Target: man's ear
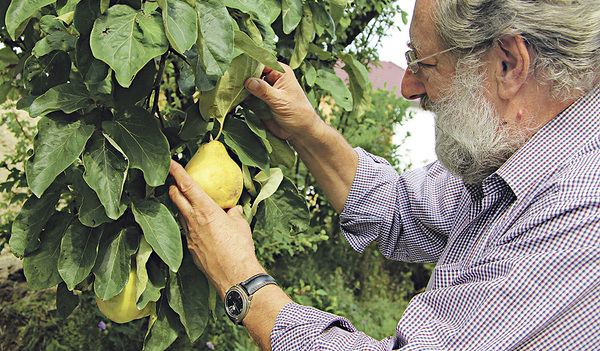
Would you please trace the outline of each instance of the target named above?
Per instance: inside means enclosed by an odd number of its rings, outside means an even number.
[[[522,36],[518,35],[500,39],[496,51],[497,54],[496,59],[497,64],[496,71],[496,77],[498,84],[498,92],[501,98],[506,99],[512,98],[519,90],[526,80],[528,76],[531,63],[529,52],[525,39]]]

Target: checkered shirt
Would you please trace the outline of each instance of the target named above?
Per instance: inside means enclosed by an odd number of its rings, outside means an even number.
[[[356,330],[348,319],[294,303],[287,304],[278,315],[271,337],[273,350],[600,350],[600,85],[552,120],[538,132],[496,172],[486,179],[481,186],[466,186],[437,163],[400,175],[384,160],[358,149],[359,165],[351,191],[341,216],[343,234],[354,249],[361,253],[374,240],[382,252],[389,259],[417,262],[437,262],[427,289],[412,299],[397,326],[394,336],[376,340]]]

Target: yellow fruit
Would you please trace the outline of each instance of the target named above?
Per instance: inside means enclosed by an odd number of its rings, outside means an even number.
[[[102,300],[96,294],[96,302],[101,312],[108,318],[117,323],[126,323],[130,321],[148,316],[152,311],[155,305],[155,302],[149,302],[145,309],[139,310],[136,305],[136,282],[137,278],[136,274],[136,270],[133,266],[130,271],[128,281],[124,289],[117,295],[107,300]]]
[[[237,203],[241,195],[243,188],[243,177],[241,169],[231,158],[227,152],[223,144],[216,139],[202,145],[195,154],[185,168],[197,184],[223,209],[234,207]]]

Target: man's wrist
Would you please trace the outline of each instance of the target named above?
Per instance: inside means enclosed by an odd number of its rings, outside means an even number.
[[[276,281],[272,277],[265,273],[261,273],[252,276],[246,280],[235,285],[228,289],[225,295],[224,302],[225,311],[229,318],[236,324],[241,324],[248,313],[250,309],[253,296],[260,289],[268,285],[277,285]]]

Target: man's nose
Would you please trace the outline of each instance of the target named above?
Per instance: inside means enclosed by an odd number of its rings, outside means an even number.
[[[408,67],[402,81],[401,92],[404,98],[408,100],[413,100],[418,99],[426,95],[425,87],[417,77]]]

